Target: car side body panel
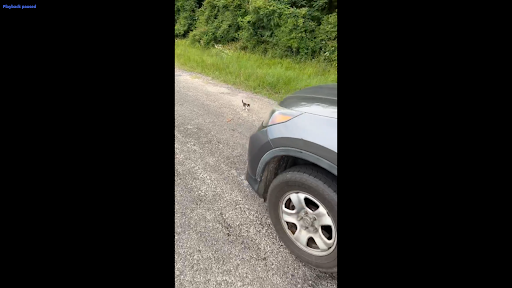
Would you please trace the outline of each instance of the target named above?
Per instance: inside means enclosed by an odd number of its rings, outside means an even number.
[[[281,169],[286,166],[286,159],[278,156],[291,156],[312,162],[337,176],[337,84],[328,84],[308,88],[298,91],[287,97],[279,103],[280,107],[302,113],[286,122],[265,127],[260,126],[255,134],[249,138],[248,165],[246,175],[246,179],[251,187],[259,196],[264,198],[265,191],[275,175],[266,175],[270,173],[278,173],[276,169]]]
[[[323,168],[337,176],[337,134],[336,123],[337,119],[308,114],[302,114],[286,122],[279,124],[270,126],[264,129],[260,126],[257,132],[251,136],[249,145],[248,166],[246,178],[253,190],[260,192],[259,185],[266,167],[274,157],[281,156],[291,156],[303,159],[315,164]],[[258,193],[261,198],[262,193]]]
[[[337,166],[337,119],[333,118],[304,113],[284,123],[270,126],[267,129],[268,136],[273,147],[274,148],[286,147],[293,148],[308,152],[316,155],[328,161]]]

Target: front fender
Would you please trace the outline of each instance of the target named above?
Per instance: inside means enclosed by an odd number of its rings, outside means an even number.
[[[278,156],[291,156],[303,159],[315,164],[325,169],[333,174],[337,177],[337,166],[330,162],[314,154],[302,150],[286,147],[278,148],[271,150],[264,155],[261,159],[258,166],[256,174],[258,181],[261,181],[263,173],[267,164],[268,164],[271,159]]]

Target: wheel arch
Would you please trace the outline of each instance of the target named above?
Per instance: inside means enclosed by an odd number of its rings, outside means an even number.
[[[266,197],[271,183],[278,175],[289,168],[299,165],[314,165],[332,174],[337,178],[337,166],[330,162],[314,154],[298,149],[286,147],[288,148],[277,148],[269,151],[262,157],[259,163],[256,174],[259,184],[257,189],[259,195],[261,195],[266,202]]]

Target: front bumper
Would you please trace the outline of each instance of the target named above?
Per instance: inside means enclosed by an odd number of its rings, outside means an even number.
[[[263,196],[258,192],[258,188],[260,183],[260,181],[258,180],[249,173],[247,170],[245,178],[254,192],[261,198],[263,198]]]
[[[253,190],[257,193],[259,184],[258,175],[256,175],[258,165],[262,157],[269,151],[273,149],[268,137],[267,130],[261,126],[257,129],[259,130],[251,136],[249,141],[248,156],[248,163],[246,175],[246,179],[249,184]],[[263,196],[258,194],[261,198]]]

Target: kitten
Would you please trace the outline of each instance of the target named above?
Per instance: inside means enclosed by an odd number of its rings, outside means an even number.
[[[250,104],[246,103],[242,100],[243,105],[243,109],[247,111],[248,111],[248,110],[250,106]]]

